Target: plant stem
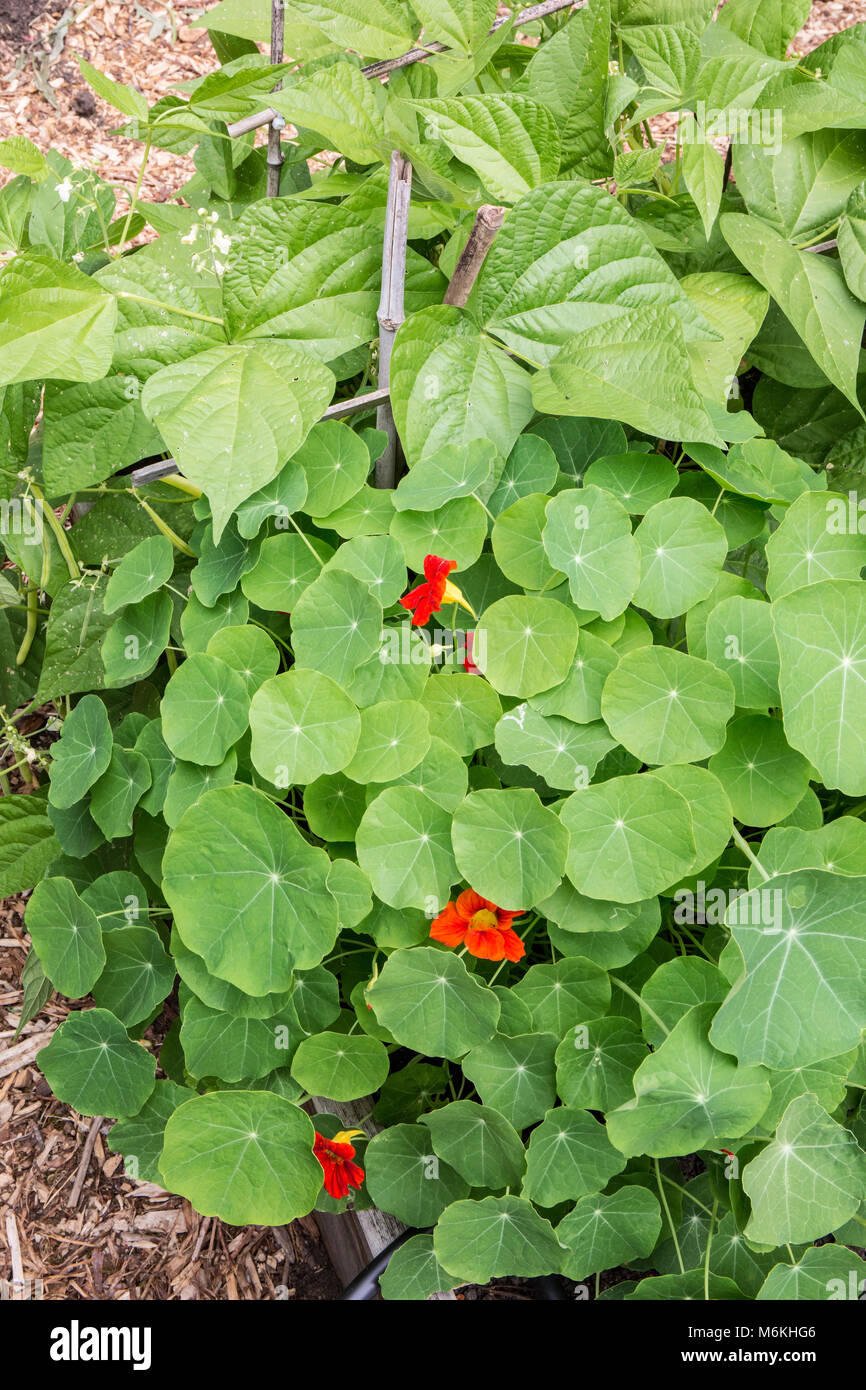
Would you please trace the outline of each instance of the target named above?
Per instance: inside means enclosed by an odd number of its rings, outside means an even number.
[[[160,532],[167,537],[172,544],[183,554],[195,558],[195,553],[172,529],[137,491],[134,487],[132,491],[134,497],[146,512]]]
[[[295,521],[291,515],[287,518],[304,542],[319,564],[324,568],[325,562],[322,558],[316,551],[307,535],[302,530]]]
[[[199,313],[181,308],[150,297],[137,294],[127,291],[116,291],[116,297],[143,303],[162,309],[167,312],[195,320],[213,323],[225,328],[225,323],[223,319],[213,316]]]
[[[187,494],[194,499],[202,498],[203,494],[202,489],[179,474],[171,474],[156,480],[159,482],[173,487]]]
[[[118,244],[118,255],[122,254],[122,249],[127,239],[136,208],[151,147],[152,139],[152,133],[149,127],[145,141],[142,158],[135,186],[120,240]]]
[[[704,1266],[704,1295],[705,1301],[710,1301],[709,1282],[710,1252],[715,1223],[718,1204],[718,1199],[714,1199],[711,1215],[710,1227],[708,1232]]]
[[[750,862],[759,872],[762,876],[764,882],[769,881],[771,876],[757,858],[748,843],[736,827],[733,827],[732,836],[735,842]]]
[[[664,1190],[658,1158],[654,1158],[654,1166],[658,1190],[661,1203],[667,1219],[681,1274],[686,1273],[669,1205]]]
[[[632,988],[611,974],[610,978],[612,983],[616,985],[637,1002],[640,1008],[650,1015],[662,1030],[666,1037],[670,1035],[670,1031],[658,1015]]]

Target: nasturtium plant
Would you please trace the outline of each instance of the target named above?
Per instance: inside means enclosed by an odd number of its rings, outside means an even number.
[[[195,173],[165,205],[134,202],[114,221],[111,185],[20,138],[0,145],[13,179],[0,192],[0,713],[15,765],[39,768],[42,790],[0,797],[0,875],[4,892],[28,891],[24,1022],[57,990],[74,1003],[37,1060],[55,1094],[82,1114],[108,1116],[127,1171],[234,1225],[284,1223],[313,1210],[375,1204],[416,1230],[381,1280],[385,1298],[423,1299],[472,1281],[559,1274],[579,1283],[626,1265],[625,1300],[856,1298],[866,1226],[866,579],[866,413],[862,345],[866,306],[866,37],[856,24],[802,59],[789,48],[807,7],[770,0],[648,4],[563,6],[522,25],[490,3],[331,0],[296,7],[290,65],[264,62],[268,6],[222,3],[200,21],[214,33],[218,70],[156,104],[82,65],[144,149],[195,151]],[[391,150],[412,163],[402,325],[377,325]],[[229,125],[271,101],[284,122],[281,169]],[[663,163],[646,122],[666,114],[679,121],[675,158]],[[48,706],[50,752],[32,748],[15,720]],[[503,220],[481,265],[470,234],[493,200]],[[766,114],[783,118],[769,147]],[[732,161],[715,146],[734,131]]]

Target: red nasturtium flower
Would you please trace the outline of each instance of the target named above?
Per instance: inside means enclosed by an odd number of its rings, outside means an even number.
[[[468,888],[459,895],[455,902],[448,902],[445,908],[433,921],[430,933],[432,938],[448,946],[465,945],[469,953],[479,958],[497,961],[506,959],[515,962],[525,955],[525,946],[512,927],[513,918],[521,916],[523,910],[505,911]]]
[[[451,583],[447,576],[458,566],[456,561],[446,560],[434,555],[426,555],[424,562],[425,582],[419,585],[399,600],[400,604],[409,611],[413,610],[412,625],[423,625],[428,621],[432,613],[440,610],[444,603],[457,603],[472,612],[460,589]]]
[[[316,1132],[313,1152],[324,1170],[324,1186],[329,1195],[338,1200],[347,1196],[350,1188],[361,1188],[364,1180],[364,1170],[357,1164],[351,1161],[355,1155],[355,1149],[351,1142],[353,1137],[363,1134],[363,1130],[356,1129],[347,1131],[340,1131],[331,1140]]]

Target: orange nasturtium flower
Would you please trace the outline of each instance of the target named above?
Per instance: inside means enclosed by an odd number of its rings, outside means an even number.
[[[350,1188],[361,1188],[364,1180],[364,1170],[357,1164],[351,1161],[355,1155],[355,1149],[351,1142],[352,1137],[363,1135],[364,1131],[357,1129],[338,1132],[331,1140],[316,1132],[313,1152],[324,1170],[324,1186],[329,1195],[338,1200],[347,1196]]]
[[[448,902],[445,908],[433,921],[430,933],[432,938],[448,946],[464,945],[470,954],[482,959],[518,961],[525,953],[525,946],[512,927],[513,918],[521,916],[523,910],[507,912],[469,889],[459,894],[455,902]]]
[[[472,609],[459,589],[449,581],[448,574],[458,566],[456,561],[446,560],[434,555],[426,555],[424,562],[425,582],[419,585],[399,600],[400,604],[409,611],[413,610],[412,625],[422,625],[426,623],[433,612],[438,612],[445,603],[458,603],[472,613]]]

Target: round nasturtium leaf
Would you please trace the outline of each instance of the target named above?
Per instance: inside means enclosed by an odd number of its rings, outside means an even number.
[[[78,894],[69,879],[62,877],[44,879],[36,886],[25,910],[25,923],[35,951],[47,977],[55,987],[70,998],[80,998],[86,995],[99,977],[106,960],[99,923],[94,911]]]
[[[357,538],[344,542],[325,566],[326,570],[340,569],[350,572],[358,579],[366,583],[375,597],[387,608],[394,604],[406,588],[407,574],[400,547],[390,535]]]
[[[426,1301],[435,1293],[448,1291],[459,1285],[460,1280],[446,1273],[438,1263],[434,1254],[432,1234],[414,1235],[395,1250],[379,1280],[380,1291],[384,1300],[405,1301]]]
[[[391,785],[412,787],[424,793],[448,811],[453,812],[466,795],[468,784],[468,770],[465,762],[451,746],[440,738],[431,738],[427,753],[410,771],[392,780]],[[366,791],[367,800],[372,800],[378,793],[379,787],[375,784]]]
[[[683,796],[688,803],[696,847],[695,861],[691,867],[690,876],[701,871],[718,859],[732,836],[732,811],[726,792],[718,777],[707,769],[700,766],[677,764],[653,769],[655,775]]]
[[[744,963],[744,972],[717,1013],[712,1029],[713,1044],[749,1063],[756,1062],[778,1069],[794,1068],[839,1055],[857,1045],[860,1031],[866,1026],[866,1001],[861,984],[866,966],[866,879],[804,869],[772,878],[732,901],[726,919]]]
[[[163,738],[175,756],[186,761],[213,766],[222,763],[228,751],[248,727],[249,698],[243,678],[218,657],[197,653],[189,657],[172,675],[166,687],[161,706]]]
[[[213,789],[232,785],[237,771],[237,753],[231,748],[224,761],[215,767],[208,767],[193,763],[178,761],[168,780],[162,811],[163,817],[169,827],[175,827],[188,809],[206,792]]]
[[[171,952],[180,978],[203,1004],[214,1011],[234,1014],[241,1018],[269,1018],[288,1007],[292,992],[288,990],[282,992],[258,996],[247,995],[228,982],[210,973],[203,959],[187,948],[180,937],[177,928],[173,926],[171,936]]]
[[[262,543],[255,566],[241,577],[241,589],[246,597],[262,609],[289,613],[307,587],[321,574],[323,565],[333,553],[332,548],[316,536],[308,537],[293,532],[267,537]]]
[[[107,685],[123,687],[150,674],[169,641],[173,608],[170,594],[165,590],[161,590],[126,608],[119,614],[104,638],[101,650]]]
[[[839,1288],[846,1290],[845,1297],[859,1299],[866,1277],[866,1263],[854,1251],[840,1244],[828,1244],[821,1246],[811,1246],[799,1256],[795,1265],[785,1261],[774,1266],[755,1295],[756,1301],[829,1301],[839,1297]],[[852,1288],[852,1272],[854,1276],[853,1285],[857,1293],[846,1292]]]
[[[458,672],[453,674],[445,673],[428,680],[421,696],[421,702],[428,712],[431,735],[440,738],[462,757],[472,754],[477,748],[484,747],[493,742],[495,725],[502,712],[501,701],[491,685],[467,673]]]
[[[107,770],[91,790],[90,815],[108,840],[131,835],[133,813],[141,798],[150,785],[151,776],[148,761],[143,755],[115,743]]]
[[[761,1117],[771,1097],[765,1068],[738,1065],[736,1061],[713,1047],[706,1036],[716,1008],[714,1004],[693,1007],[674,1027],[659,1048],[644,1060],[633,1076],[635,1098],[607,1115],[607,1133],[611,1142],[626,1155],[646,1154],[652,1157],[665,1157],[694,1151],[699,1148],[718,1147],[725,1138],[736,1138],[748,1132]]]
[[[89,1010],[70,1013],[54,1034],[49,1044],[39,1053],[39,1065],[56,1097],[85,1116],[105,1115],[113,1118],[137,1114],[153,1090],[155,1081],[156,1060],[145,1047],[129,1038],[125,1027],[113,1014],[101,1007]]]
[[[427,1056],[457,1059],[492,1036],[501,1010],[496,996],[469,973],[459,957],[433,947],[415,947],[396,951],[389,957],[380,974],[367,991],[367,999],[378,1019],[401,1044]]]
[[[311,831],[322,839],[335,843],[353,841],[367,804],[365,790],[357,783],[351,781],[341,772],[321,775],[306,786],[303,795],[304,813]]]
[[[366,1150],[365,1165],[367,1188],[377,1206],[413,1227],[424,1227],[433,1224],[450,1203],[468,1195],[469,1183],[435,1154],[429,1131],[421,1125],[395,1124],[373,1137]]]
[[[356,841],[359,863],[370,878],[375,894],[390,906],[427,908],[431,902],[444,906],[459,875],[451,845],[451,815],[427,794],[407,786],[385,788],[369,805],[357,830]]]
[[[434,1231],[434,1250],[438,1261],[447,1271],[465,1282],[483,1284],[507,1273],[513,1277],[536,1277],[560,1271],[564,1253],[550,1225],[526,1199],[515,1196],[489,1197],[478,1200],[455,1201],[441,1216]]]
[[[363,710],[360,716],[360,735],[357,747],[351,759],[345,766],[346,776],[359,783],[390,782],[415,768],[426,753],[430,743],[429,720],[426,708],[419,701],[405,700],[382,701]]]
[[[174,1111],[166,1124],[164,1149],[159,1165],[165,1187],[187,1198],[197,1211],[235,1225],[282,1225],[310,1212],[322,1187],[323,1171],[313,1152],[315,1128],[307,1115],[284,1097],[267,1091],[223,1091],[197,1096]]]
[[[787,510],[781,523],[766,543],[768,596],[774,601],[800,588],[827,580],[859,580],[862,567],[866,564],[866,537],[856,525],[849,525],[849,499],[838,494],[808,491],[797,498]],[[861,515],[857,510],[854,523],[859,523]]]
[[[518,1132],[540,1120],[555,1103],[555,1080],[554,1059],[557,1037],[546,1033],[534,1032],[508,1036],[498,1033],[493,1038],[474,1047],[462,1063],[464,1074],[476,1088],[483,1103],[501,1112]]]
[[[554,811],[542,805],[537,793],[528,788],[479,790],[468,795],[454,813],[451,834],[457,866],[471,888],[498,906],[512,911],[525,910],[549,896],[558,885],[565,870],[568,836]]]
[[[93,987],[93,998],[98,1006],[109,1010],[129,1028],[146,1020],[171,991],[176,974],[173,960],[166,954],[159,935],[153,928],[145,926],[117,926],[103,934],[106,963],[100,976]]]
[[[592,899],[582,895],[566,877],[549,898],[537,905],[540,913],[569,933],[582,934],[614,934],[622,931],[637,920],[646,918],[658,925],[660,921],[660,911],[658,899],[654,897],[643,902],[628,905]]]
[[[302,1032],[295,1012],[291,1004],[278,1014],[264,1017],[241,1016],[212,1009],[194,996],[184,1000],[182,991],[183,1010],[180,1037],[187,1071],[195,1077],[217,1076],[229,1083],[240,1083],[262,1077],[279,1067],[287,1064],[293,1049],[301,1040]]]
[[[333,420],[326,420],[314,425],[300,449],[293,454],[293,462],[300,465],[306,478],[307,488],[306,500],[301,504],[302,510],[312,516],[320,517],[332,512],[350,499],[362,486],[370,469],[370,456],[362,438],[345,423]]]
[[[706,625],[707,659],[728,675],[733,685],[738,709],[766,709],[779,705],[779,656],[773,627],[771,606],[764,602],[734,595],[721,601],[711,612]]]
[[[550,598],[513,595],[499,600],[486,609],[479,620],[473,647],[473,660],[498,693],[525,698],[562,683],[570,671],[578,639],[578,622],[573,610]]]
[[[280,659],[278,650],[271,638],[260,628],[253,625],[238,627],[224,627],[212,636],[207,647],[207,653],[222,660],[242,677],[250,699],[266,680],[275,675],[279,668]]]
[[[81,899],[94,911],[103,930],[110,930],[125,923],[132,925],[147,925],[148,895],[139,878],[127,870],[115,870],[98,877],[85,888],[81,888]]]
[[[513,503],[498,516],[492,530],[491,539],[494,555],[500,571],[511,582],[527,589],[540,589],[563,581],[549,561],[542,540],[546,520],[545,509],[550,500],[546,495],[531,494]]]
[[[641,578],[633,599],[636,605],[663,619],[678,616],[709,595],[720,574],[729,547],[723,527],[701,503],[686,497],[676,497],[656,504],[647,513],[634,534],[641,551]]]
[[[198,599],[196,595],[192,593],[181,615],[181,630],[184,646],[188,654],[196,652],[204,652],[213,634],[225,627],[245,624],[249,616],[249,601],[240,591],[236,590],[233,594],[220,596],[212,608],[205,607]]]
[[[728,992],[729,986],[718,967],[700,956],[678,956],[673,960],[664,963],[655,970],[641,989],[641,1027],[647,1041],[653,1048],[658,1048],[675,1025],[691,1008],[704,1003],[720,1004]]]
[[[576,1023],[599,1017],[608,1010],[611,997],[609,980],[604,970],[587,958],[573,957],[550,964],[538,964],[530,967],[514,986],[514,994],[526,1003],[530,1010],[533,1027],[536,1031],[550,1033],[560,1038]]]
[[[134,750],[144,756],[150,769],[151,777],[151,784],[141,799],[140,807],[151,815],[157,815],[161,810],[164,802],[168,781],[178,761],[163,739],[160,719],[154,719],[149,722],[137,737]]]
[[[605,641],[581,628],[572,668],[565,680],[554,688],[531,697],[529,702],[533,709],[544,715],[561,717],[583,725],[601,719],[601,696],[606,679],[618,663],[619,653]]]
[[[322,775],[341,771],[350,761],[358,745],[361,728],[361,718],[358,710],[336,681],[321,672],[294,667],[266,681],[254,695],[250,705],[251,757],[255,768],[275,786],[283,788],[310,783]]]
[[[730,722],[724,747],[709,760],[709,768],[723,784],[735,817],[745,824],[755,826],[774,825],[792,812],[807,790],[811,769],[807,759],[789,745],[782,722],[764,714],[745,714]]]
[[[622,1265],[630,1266],[635,1259],[649,1257],[657,1243],[662,1223],[661,1207],[653,1193],[641,1186],[625,1186],[608,1195],[599,1192],[582,1197],[556,1228],[557,1240],[568,1249],[562,1268],[566,1277],[580,1281],[593,1274]]]
[[[519,1135],[499,1111],[472,1101],[463,1100],[450,1103],[421,1116],[421,1123],[429,1128],[435,1153],[450,1164],[471,1186],[499,1189],[520,1184],[525,1164],[524,1148]]]
[[[495,728],[495,749],[506,764],[517,765],[522,764],[539,774],[551,787],[572,791],[589,783],[599,762],[617,743],[601,720],[578,725],[566,718],[544,715],[524,702],[504,714]]]
[[[640,555],[627,510],[614,496],[600,487],[589,485],[559,492],[547,505],[543,542],[549,560],[554,569],[567,575],[573,600],[578,606],[599,612],[604,620],[610,620],[622,613],[634,595],[640,579]]]
[[[195,1092],[168,1079],[160,1079],[142,1108],[136,1115],[123,1118],[113,1125],[108,1137],[108,1147],[113,1151],[123,1154],[125,1161],[124,1167],[126,1175],[138,1181],[151,1182],[161,1187],[164,1183],[157,1163],[163,1150],[165,1126],[170,1116],[179,1105],[194,1097]]]
[[[602,695],[602,717],[615,738],[643,762],[654,764],[694,763],[718,751],[724,742],[726,725],[734,711],[734,689],[727,676],[710,663],[664,646],[641,647],[626,653],[608,677]]]
[[[388,1053],[380,1041],[372,1037],[332,1032],[320,1032],[302,1041],[292,1061],[291,1074],[307,1092],[340,1102],[358,1099],[375,1091],[382,1085],[389,1072]]]
[[[454,499],[430,511],[423,510],[396,512],[390,522],[390,534],[402,548],[406,566],[421,575],[426,554],[436,554],[455,561],[459,570],[467,569],[478,559],[487,536],[488,518],[483,506],[474,496]]]
[[[576,792],[563,804],[560,815],[570,837],[566,873],[579,891],[589,897],[631,903],[655,896],[687,873],[695,861],[696,847],[692,819],[686,799],[651,772],[617,777]]]
[[[361,665],[379,651],[382,626],[382,605],[361,580],[341,569],[322,572],[300,597],[292,612],[292,640],[297,667],[319,670],[345,688]]]
[[[617,1016],[608,1016],[578,1024],[565,1035],[555,1054],[557,1092],[564,1104],[575,1108],[605,1112],[628,1101],[633,1095],[632,1078],[635,1070],[647,1055],[647,1048],[636,1026],[627,1019]]]
[[[586,1111],[561,1106],[547,1112],[541,1124],[532,1131],[527,1152],[527,1170],[522,1189],[524,1195],[540,1206],[548,1208],[603,1189],[612,1177],[623,1169],[626,1160],[609,1142],[605,1126]]]
[[[113,741],[109,718],[103,701],[96,695],[89,694],[82,697],[64,721],[60,738],[53,744],[49,800],[52,805],[62,809],[69,808],[82,799],[108,768],[112,755]]]
[[[332,945],[337,931],[337,904],[326,888],[329,860],[324,851],[309,845],[291,821],[268,797],[248,786],[238,785],[206,793],[185,815],[169,836],[163,860],[164,889],[183,943],[204,959],[211,973],[230,981],[247,994],[259,995],[290,988],[293,968],[308,969],[318,964]]]
[[[292,458],[283,467],[275,478],[243,501],[235,510],[235,518],[239,535],[246,539],[255,538],[268,518],[277,518],[277,525],[285,525],[285,519],[302,506],[306,497],[307,486],[304,472],[296,458]]]
[[[393,497],[395,509],[399,510],[431,511],[458,497],[470,496],[482,489],[490,477],[497,456],[495,447],[489,440],[475,439],[459,445],[446,445],[417,461],[399,483]]]
[[[171,541],[161,533],[144,539],[124,556],[108,580],[103,599],[103,610],[110,614],[129,604],[135,604],[160,588],[170,579],[174,568],[174,551]]]
[[[584,486],[592,485],[609,492],[632,514],[643,515],[654,505],[669,497],[677,483],[677,470],[667,458],[657,453],[630,453],[606,456],[595,460],[584,473]]]
[[[524,434],[519,436],[509,454],[496,486],[487,501],[487,505],[494,517],[520,498],[532,494],[549,494],[556,481],[558,470],[557,459],[550,445],[538,435]]]

